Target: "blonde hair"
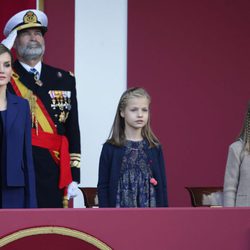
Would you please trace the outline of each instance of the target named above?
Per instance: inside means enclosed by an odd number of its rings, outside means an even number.
[[[111,131],[109,135],[109,139],[106,141],[117,146],[124,146],[125,144],[126,139],[125,134],[125,123],[124,118],[120,115],[121,111],[124,111],[127,105],[130,98],[135,97],[146,97],[148,100],[149,104],[151,103],[151,99],[149,95],[146,90],[142,88],[134,87],[135,88],[130,88],[125,91],[122,95],[119,101]],[[159,141],[151,129],[150,124],[150,112],[149,115],[147,123],[142,129],[142,135],[149,143],[150,147],[154,147],[159,145]]]

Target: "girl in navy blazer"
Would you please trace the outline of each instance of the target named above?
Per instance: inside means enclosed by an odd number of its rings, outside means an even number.
[[[10,80],[12,72],[12,56],[10,50],[0,43],[0,208],[33,208],[37,207],[35,183],[35,179],[31,147],[31,124],[29,104],[25,99],[13,95],[7,92],[7,85]]]
[[[100,157],[99,166],[98,191],[99,207],[164,207],[168,206],[167,199],[165,165],[161,146],[159,141],[150,128],[150,111],[149,113],[150,98],[149,94],[142,88],[131,88],[124,92],[120,99],[114,121],[109,138],[103,146]]]

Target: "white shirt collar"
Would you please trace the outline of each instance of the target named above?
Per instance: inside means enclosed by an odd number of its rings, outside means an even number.
[[[40,61],[33,67],[31,67],[31,66],[20,61],[19,61],[22,66],[24,67],[27,72],[31,72],[30,71],[31,68],[35,68],[38,72],[39,73],[39,77],[40,77],[42,65],[41,61]]]

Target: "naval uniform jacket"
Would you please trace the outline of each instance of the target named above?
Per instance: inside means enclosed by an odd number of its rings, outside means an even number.
[[[99,162],[98,194],[99,207],[116,207],[116,198],[120,173],[122,162],[126,147],[125,146],[119,147],[106,142],[103,146]],[[153,177],[157,180],[158,184],[155,186],[156,196],[156,207],[168,207],[167,194],[167,190],[165,168],[164,160],[161,146],[155,147],[150,148],[148,144],[144,146],[145,153],[148,155]]]
[[[66,136],[68,140],[71,165],[71,172],[73,181],[80,182],[80,135],[78,119],[77,97],[76,94],[75,77],[68,72],[42,63],[42,67],[40,75],[40,79],[43,85],[39,86],[35,83],[34,76],[25,70],[17,60],[13,66],[14,72],[19,76],[19,80],[40,99],[47,113],[53,122],[56,130],[57,134]],[[58,187],[60,171],[58,164],[55,159],[57,157],[52,155],[48,149],[36,146],[33,145],[33,155],[36,174],[38,207],[62,207],[63,190]],[[65,105],[66,101],[69,105],[60,106],[60,103]],[[9,87],[11,91],[14,92],[13,88]],[[65,98],[61,97],[66,94]],[[38,130],[38,137],[39,135],[39,128]]]
[[[2,208],[36,208],[37,205],[34,168],[32,156],[31,137],[31,122],[29,105],[27,101],[22,98],[18,97],[7,92],[7,111],[4,127],[4,137],[2,150],[3,164],[1,171],[2,175],[1,186],[1,194],[2,200],[1,202]]]

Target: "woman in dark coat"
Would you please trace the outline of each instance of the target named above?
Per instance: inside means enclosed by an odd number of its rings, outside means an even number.
[[[13,95],[7,91],[7,85],[10,80],[12,72],[12,56],[10,50],[0,43],[0,157],[0,208],[33,208],[37,207],[34,170],[31,145],[31,122],[29,104],[25,99]]]

